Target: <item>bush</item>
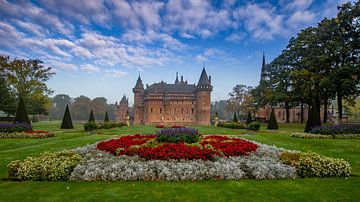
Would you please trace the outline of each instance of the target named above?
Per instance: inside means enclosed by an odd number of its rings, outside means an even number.
[[[279,157],[282,162],[288,165],[290,165],[295,167],[299,166],[299,163],[300,153],[296,152],[292,152],[284,151],[286,152],[282,152]]]
[[[79,163],[81,159],[80,155],[74,152],[68,151],[63,151],[59,152],[53,152],[55,153],[46,152],[42,153],[39,157],[27,157],[25,160],[21,161],[18,160],[10,162],[7,167],[8,169],[8,176],[10,180],[18,181],[29,180],[33,180],[44,181],[42,180],[51,181],[64,181],[69,180],[70,175],[73,170]]]
[[[61,129],[73,129],[73,126],[71,117],[68,105],[66,105],[66,107],[62,122],[61,127]]]
[[[310,132],[310,133],[317,134],[327,135],[342,134],[360,134],[360,126],[358,125],[337,125],[335,126],[322,126],[313,128]]]
[[[274,111],[274,109],[271,110],[270,118],[268,124],[267,129],[278,129],[278,126],[276,118]]]
[[[245,124],[238,122],[220,122],[218,125],[218,127],[222,127],[234,129],[245,129],[247,128]]]
[[[31,125],[27,123],[0,123],[0,133],[12,133],[21,132],[29,130],[31,130]]]
[[[85,123],[84,126],[84,130],[87,131],[93,131],[97,129],[97,124],[95,122],[91,121],[92,122]]]
[[[253,122],[249,124],[247,128],[249,130],[255,131],[259,131],[261,124],[257,122]]]
[[[173,143],[183,142],[188,143],[194,143],[199,141],[199,134],[197,129],[189,128],[167,128],[169,129],[164,129],[157,131],[157,134],[156,141],[160,142]]]
[[[328,135],[321,135],[317,134],[301,133],[293,133],[289,136],[297,138],[310,139],[332,139],[333,137],[334,136]]]
[[[320,155],[316,153],[310,152],[306,153],[301,153],[299,159],[299,163],[297,171],[299,176],[304,177],[334,177],[349,176],[351,173],[351,169],[350,164],[346,161],[342,159],[328,157]]]

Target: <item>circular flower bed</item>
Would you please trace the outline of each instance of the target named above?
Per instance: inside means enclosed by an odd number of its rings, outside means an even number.
[[[183,159],[190,160],[195,159],[212,160],[217,156],[223,156],[227,157],[232,156],[244,156],[257,150],[257,145],[248,141],[237,138],[233,138],[215,135],[207,136],[200,136],[200,142],[189,144],[183,142],[175,143],[165,143],[156,141],[156,135],[127,135],[119,138],[101,142],[97,145],[97,149],[108,152],[115,155],[123,155],[132,156],[137,155],[147,160],[164,160],[177,159],[175,160]]]

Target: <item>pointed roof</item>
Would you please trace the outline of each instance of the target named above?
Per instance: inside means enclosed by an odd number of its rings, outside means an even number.
[[[198,86],[208,85],[212,85],[211,84],[206,72],[205,68],[204,66],[200,77],[200,78],[198,82]]]
[[[178,72],[176,72],[176,77],[175,84],[179,84],[178,76]]]
[[[124,94],[120,102],[121,103],[128,103],[128,101],[125,95]]]
[[[266,72],[265,67],[266,69],[265,54],[263,50],[263,52],[263,58],[261,70],[261,76],[260,81],[264,81],[266,77],[266,73],[265,70]]]
[[[135,90],[137,88],[144,89],[144,87],[142,81],[140,77],[140,74],[137,80],[136,84],[134,88]]]

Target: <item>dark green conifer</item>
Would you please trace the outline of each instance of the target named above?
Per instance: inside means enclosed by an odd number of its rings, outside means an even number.
[[[61,129],[73,129],[73,126],[71,116],[68,105],[66,105],[66,109],[64,114],[61,126]]]
[[[108,115],[108,114],[107,110],[106,112],[104,120],[104,124],[106,122],[110,122]]]
[[[92,108],[91,110],[88,122],[95,122],[95,119],[94,114]]]
[[[238,118],[237,117],[236,112],[234,112],[233,122],[238,122]]]
[[[270,119],[268,123],[267,129],[278,129],[278,126],[276,118],[274,111],[274,109],[271,110]]]
[[[31,125],[31,123],[26,110],[24,102],[22,98],[23,97],[20,97],[15,117],[13,121],[15,123],[29,123],[27,124]]]
[[[252,121],[252,117],[250,111],[248,111],[248,114],[246,122],[247,125],[251,123]]]

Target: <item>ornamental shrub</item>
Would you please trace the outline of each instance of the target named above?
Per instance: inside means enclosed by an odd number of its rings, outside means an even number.
[[[259,131],[261,124],[257,122],[253,122],[249,124],[247,128],[249,130],[255,131]]]
[[[97,124],[95,122],[91,121],[89,122],[84,124],[84,130],[87,131],[93,131],[97,129]]]
[[[298,175],[302,177],[336,177],[349,176],[351,173],[351,168],[349,163],[343,159],[327,157],[313,152],[309,152],[307,153],[301,153],[299,159],[299,164],[297,168]]]
[[[39,157],[28,157],[24,160],[20,161],[18,160],[10,162],[7,167],[8,169],[8,176],[10,180],[19,181],[27,180],[44,181],[64,181],[69,180],[70,175],[73,170],[79,163],[81,159],[80,155],[74,152],[68,151],[63,151],[59,152],[52,152],[54,153],[46,152],[42,153]]]
[[[233,122],[237,123],[238,122],[238,118],[237,117],[236,112],[234,112]]]
[[[299,162],[300,154],[299,152],[292,152],[284,151],[286,152],[282,152],[279,157],[281,161],[285,164],[290,165],[295,167],[299,166]]]
[[[104,120],[104,123],[110,122],[108,115],[108,114],[107,110],[106,112]]]
[[[54,134],[47,131],[24,131],[26,132],[22,132],[6,133],[1,133],[0,131],[0,139],[22,139],[26,138],[37,139],[53,137],[55,136]]]
[[[157,131],[156,135],[157,133],[156,141],[160,142],[173,143],[183,142],[186,143],[194,143],[199,141],[199,134],[197,129],[189,128],[166,128],[168,129],[164,129]]]
[[[96,122],[95,119],[94,114],[92,109],[91,109],[89,118],[88,122]]]
[[[27,113],[25,105],[23,101],[23,99],[21,96],[20,98],[16,112],[15,119],[14,117],[13,123],[26,123],[30,125],[31,127],[31,123]]]
[[[274,109],[271,110],[270,118],[268,124],[267,129],[278,129],[278,126],[276,118],[274,111]]]
[[[248,111],[248,115],[247,118],[246,123],[248,126],[251,122],[252,124],[252,117],[250,111]]]
[[[218,127],[222,127],[234,129],[245,129],[247,128],[246,125],[240,122],[220,122],[218,125]]]
[[[66,105],[66,107],[62,122],[61,127],[61,129],[73,129],[73,126],[71,116],[68,105]]]

